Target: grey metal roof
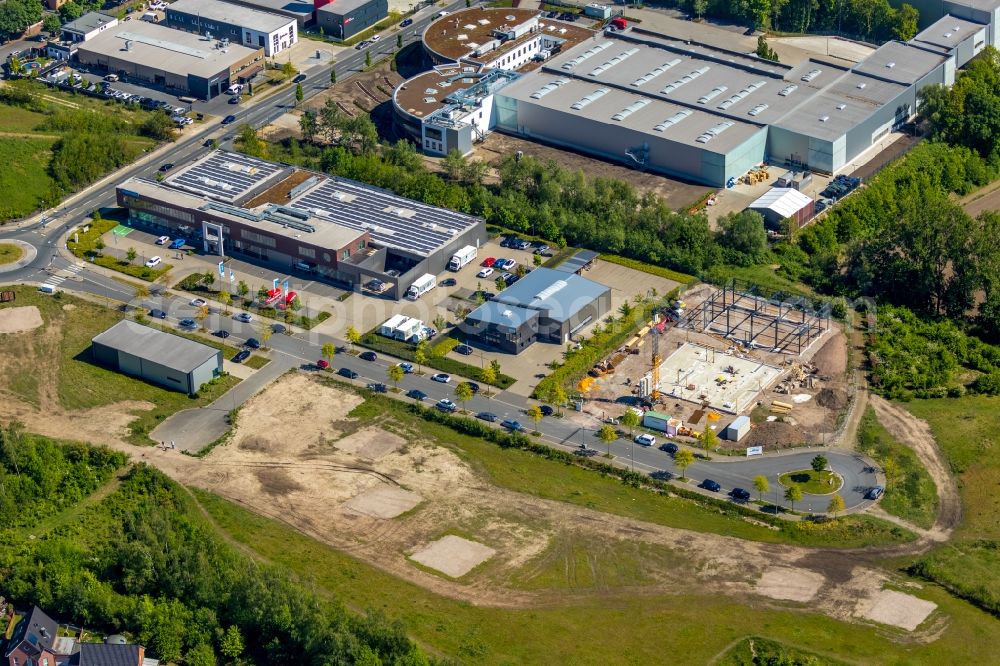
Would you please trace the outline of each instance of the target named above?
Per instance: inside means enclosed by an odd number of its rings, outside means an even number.
[[[92,342],[104,345],[148,361],[154,362],[180,372],[188,373],[210,360],[217,357],[219,350],[201,343],[127,320],[123,320],[93,338]]]
[[[320,183],[294,198],[288,205],[308,213],[313,217],[332,222],[360,231],[368,231],[372,240],[382,245],[409,251],[422,256],[427,256],[469,229],[481,223],[480,218],[432,206],[398,196],[386,190],[343,178],[324,178]]]
[[[945,7],[947,10],[947,5],[953,5],[961,7],[967,7],[978,11],[987,12],[992,12],[998,8],[1000,8],[1000,0],[947,0]]]
[[[907,85],[913,84],[939,66],[948,58],[944,54],[931,52],[913,45],[895,41],[891,41],[884,44],[853,67],[853,71]]]
[[[342,16],[347,15],[356,10],[374,2],[378,2],[380,0],[334,0],[334,1],[317,9],[317,14],[321,12],[328,13],[335,15]]]
[[[573,274],[546,268],[536,268],[513,285],[498,294],[492,302],[519,306],[530,309],[543,311],[548,317],[557,321],[565,321],[608,291],[609,287]]]
[[[539,316],[538,311],[511,304],[495,301],[485,302],[466,316],[466,322],[475,322],[483,325],[492,324],[503,329],[515,330],[526,322]]]
[[[916,35],[910,42],[916,44],[928,45],[950,50],[956,47],[963,41],[986,29],[984,25],[958,18],[950,15],[946,15]]]
[[[139,666],[140,646],[132,644],[125,645],[115,644],[81,643],[79,657],[78,666]]]
[[[293,0],[239,0],[234,4],[239,4],[276,12],[292,14],[305,21],[311,20],[312,15],[314,11],[314,6],[312,2],[299,1]]]
[[[240,153],[222,150],[214,150],[204,157],[176,172],[164,180],[168,185],[208,198],[229,203],[234,203],[252,194],[288,168],[283,165],[255,158]]]
[[[865,120],[879,109],[907,91],[907,86],[880,80],[849,71],[817,95],[813,96],[773,125],[815,138],[830,141],[836,140]]]
[[[77,19],[65,24],[60,28],[63,30],[85,34],[97,29],[102,26],[117,20],[117,18],[109,15],[98,12],[88,12]]]
[[[217,0],[177,0],[167,7],[167,17],[173,12],[181,13],[207,20],[221,22],[263,32],[270,33],[286,27],[295,19],[287,16]]]
[[[133,20],[105,30],[79,45],[78,51],[106,57],[121,58],[141,66],[182,75],[191,75],[207,78],[228,70],[254,56],[260,49],[246,47],[233,43],[223,49],[216,48],[215,43],[204,40],[200,35],[172,29],[162,25],[139,20]],[[129,51],[125,51],[126,41],[132,45]]]
[[[582,268],[594,261],[599,255],[598,253],[590,250],[578,250],[574,255],[568,258],[553,269],[562,272],[571,273],[575,273]]]

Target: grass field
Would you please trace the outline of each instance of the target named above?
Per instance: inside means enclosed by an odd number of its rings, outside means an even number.
[[[466,663],[546,663],[600,664],[635,663],[707,664],[747,636],[759,636],[829,658],[859,663],[900,664],[988,663],[993,658],[993,642],[1000,639],[1000,622],[932,587],[918,593],[940,605],[950,618],[939,639],[927,645],[905,639],[897,644],[894,633],[872,626],[848,624],[802,610],[777,610],[724,595],[677,595],[585,588],[591,580],[559,575],[557,564],[521,580],[537,592],[550,585],[547,601],[526,609],[480,607],[442,597],[394,577],[302,535],[280,523],[262,518],[205,491],[195,491],[199,501],[227,536],[268,561],[288,568],[321,590],[341,598],[352,610],[377,609],[403,622],[410,635],[432,651],[457,658]],[[607,562],[597,570],[604,581],[616,581],[613,563]],[[573,560],[580,561],[580,545],[568,548]],[[629,563],[618,567],[634,579]],[[634,562],[641,552],[626,556]]]
[[[788,522],[778,531],[747,521],[740,514],[723,512],[717,504],[703,505],[690,500],[655,493],[626,485],[612,478],[602,476],[591,470],[546,459],[536,454],[516,449],[503,449],[484,440],[460,434],[445,425],[418,420],[400,401],[377,397],[368,400],[350,413],[357,418],[384,418],[389,414],[407,427],[422,433],[453,449],[468,464],[496,485],[545,498],[567,502],[610,513],[689,530],[724,534],[757,541],[846,548],[909,541],[915,538],[914,534],[884,521],[864,516],[850,516],[824,523]]]
[[[131,426],[135,443],[149,444],[146,433],[167,416],[179,410],[206,405],[238,382],[235,378],[225,377],[211,385],[196,398],[162,388],[94,364],[90,359],[90,342],[93,337],[121,319],[121,313],[83,300],[64,295],[59,298],[42,295],[32,288],[18,286],[16,302],[4,306],[36,305],[45,324],[35,331],[9,336],[11,343],[16,340],[19,354],[8,356],[5,363],[0,364],[0,383],[7,391],[32,404],[40,405],[40,382],[49,382],[56,392],[60,406],[68,410],[82,409],[106,405],[126,400],[148,401],[156,406],[152,410],[138,412]]]
[[[0,243],[0,265],[10,264],[19,261],[24,254],[24,250],[19,246],[13,243]]]
[[[963,508],[962,521],[952,541],[917,561],[912,570],[924,577],[938,582],[956,595],[966,599],[1000,616],[1000,479],[1000,448],[997,433],[1000,426],[1000,397],[967,396],[955,399],[918,400],[906,403],[905,407],[915,415],[928,421],[935,437],[954,473],[959,476]]]
[[[18,218],[46,205],[53,195],[55,183],[48,173],[47,169],[52,147],[57,139],[51,138],[40,138],[0,136],[0,163],[3,167],[0,171],[0,192],[4,193],[0,201],[0,220]],[[10,108],[0,104],[0,127],[4,127],[6,121],[4,112]]]
[[[827,495],[835,493],[843,484],[843,480],[838,475],[826,470],[819,472],[809,469],[789,472],[779,476],[779,481],[785,488],[794,484],[799,486],[803,493],[817,495]]]
[[[865,412],[860,423],[858,433],[858,450],[871,456],[881,464],[883,468],[895,472],[887,481],[885,494],[881,502],[881,509],[926,529],[934,523],[938,509],[938,497],[934,483],[916,455],[910,448],[896,441],[892,436],[878,421],[870,406]]]

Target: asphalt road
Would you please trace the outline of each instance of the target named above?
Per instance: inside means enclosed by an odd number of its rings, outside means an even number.
[[[153,177],[160,164],[167,162],[181,164],[204,151],[203,142],[214,137],[220,144],[232,140],[244,123],[260,128],[294,107],[294,87],[290,87],[236,113],[237,121],[227,127],[213,126],[186,137],[158,153],[155,161],[131,165],[69,200],[57,210],[48,212],[42,221],[13,231],[0,232],[0,237],[19,239],[37,248],[36,257],[20,269],[0,274],[2,282],[45,282],[55,275],[64,277],[58,288],[89,293],[114,301],[133,302],[134,295],[129,287],[60,255],[57,249],[65,234],[95,209],[115,205],[114,188],[119,182],[135,175]],[[275,359],[257,381],[247,380],[213,410],[190,410],[192,415],[180,416],[171,423],[176,433],[198,431],[211,442],[224,423],[227,400],[232,399],[234,407],[250,396],[256,385],[276,371],[297,366],[309,368],[321,357],[320,350],[324,342],[344,343],[313,334],[291,336],[275,335],[269,340]],[[699,483],[708,477],[723,485],[722,495],[736,486],[752,490],[752,478],[761,473],[769,478],[772,488],[778,487],[777,474],[808,467],[814,451],[749,459],[700,461],[689,467],[685,474]],[[834,470],[845,479],[841,493],[849,510],[868,503],[862,495],[876,481],[871,462],[851,452],[832,449],[824,452]],[[568,418],[546,417],[537,426],[547,444],[574,451],[583,445],[604,452],[606,447],[595,435],[601,424],[596,418],[591,426],[580,426]],[[640,471],[677,473],[670,454],[621,439],[611,445],[611,454]],[[523,413],[528,401],[507,392],[491,398],[477,396],[465,406],[474,413],[484,410],[531,425]],[[360,374],[356,383],[387,382],[387,367],[397,360],[384,358],[369,363],[349,354],[337,354],[333,367],[346,367]],[[431,381],[427,375],[407,375],[399,385],[403,392],[416,388],[428,394],[428,405],[442,398],[454,399],[455,377],[448,385]],[[195,313],[187,298],[156,294],[140,306],[157,307],[170,313],[165,323],[172,324]],[[241,342],[257,333],[255,327],[215,313],[205,325],[232,332],[231,343]],[[314,69],[302,84],[307,98],[327,88],[330,66]],[[342,79],[363,68],[365,50],[355,50],[334,65]],[[434,7],[424,11],[404,33],[407,42],[415,41],[440,8]],[[803,511],[823,512],[829,497],[807,497],[795,506]],[[390,36],[370,47],[374,59],[395,49],[395,39]],[[780,497],[767,497],[782,505],[788,504]],[[465,5],[459,1],[446,9],[451,10]]]

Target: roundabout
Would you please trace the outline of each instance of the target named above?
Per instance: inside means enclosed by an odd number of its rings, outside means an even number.
[[[15,271],[20,269],[33,261],[37,255],[37,251],[35,247],[29,243],[20,240],[12,239],[0,240],[0,273]]]
[[[786,488],[797,484],[804,494],[815,495],[830,495],[835,493],[843,487],[844,483],[843,477],[836,473],[828,470],[818,471],[811,469],[804,469],[784,473],[779,475],[778,482]]]

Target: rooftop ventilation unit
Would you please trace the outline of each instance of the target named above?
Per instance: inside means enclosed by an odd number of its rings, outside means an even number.
[[[700,143],[707,143],[714,138],[725,131],[735,123],[729,121],[725,121],[711,128],[696,138],[696,141]]]
[[[817,69],[813,69],[801,77],[801,80],[805,82],[811,82],[821,74],[823,70]]]
[[[568,80],[560,78],[552,81],[530,95],[531,99],[539,99],[553,91],[559,87],[568,83]]]
[[[867,83],[865,82],[859,82],[856,87],[859,89],[864,89],[867,85]]]
[[[705,66],[693,71],[670,84],[661,90],[661,94],[668,94],[680,87],[690,82],[709,71],[709,67]]]
[[[646,98],[642,98],[637,100],[619,112],[612,116],[612,120],[621,121],[647,105],[652,101]]]
[[[824,115],[824,116],[819,117],[819,121],[824,123],[828,121],[829,120],[829,116],[828,115]]]
[[[571,105],[571,108],[575,110],[580,110],[608,93],[609,89],[605,88],[601,88],[596,90],[592,93],[584,97],[577,102]]]
[[[847,107],[847,105],[842,103],[843,104],[839,104],[836,108],[841,111],[845,110]]]
[[[799,88],[798,87],[797,84],[790,84],[781,89],[778,93],[779,96],[786,97]]]
[[[561,67],[565,70],[571,70],[581,63],[585,60],[599,53],[604,50],[614,45],[611,41],[598,44],[590,48],[580,55],[565,63]]]
[[[895,62],[887,62],[885,66],[890,69],[894,68],[896,64]]]
[[[767,104],[758,104],[748,111],[748,115],[752,116],[756,116],[758,115],[770,106]]]
[[[678,123],[689,116],[693,113],[691,110],[683,110],[674,114],[674,115],[653,127],[655,131],[663,132],[670,127]]]
[[[631,85],[634,87],[639,87],[673,67],[681,63],[681,59],[673,59],[655,68],[635,81]]]
[[[727,90],[727,86],[718,86],[705,95],[698,99],[698,104],[705,104]]]
[[[589,73],[589,76],[598,76],[612,67],[620,63],[632,55],[639,52],[639,48],[631,48],[615,56],[597,67]]]

